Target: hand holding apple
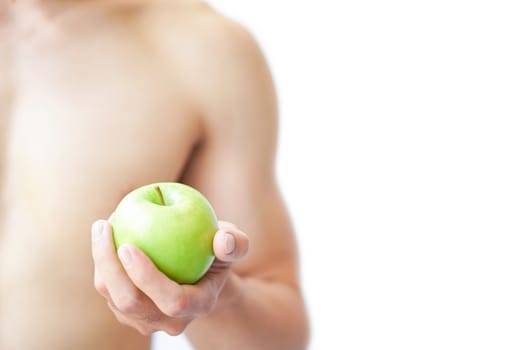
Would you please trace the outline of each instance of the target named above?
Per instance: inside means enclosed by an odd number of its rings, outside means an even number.
[[[212,243],[212,251],[215,257],[207,273],[194,284],[179,284],[160,271],[150,258],[129,240],[133,235],[128,236],[120,243],[117,254],[112,225],[107,220],[98,220],[92,226],[92,251],[95,267],[94,281],[96,290],[105,298],[109,307],[120,322],[136,329],[144,335],[148,335],[158,330],[162,330],[172,335],[177,335],[183,332],[189,323],[196,318],[208,314],[219,304],[227,305],[227,300],[236,299],[239,288],[239,280],[230,269],[232,262],[242,259],[248,251],[249,241],[248,236],[231,223],[218,221],[219,229],[211,235]],[[169,204],[171,199],[166,200],[163,189],[159,186],[165,200],[164,204]],[[195,271],[203,269],[196,269],[189,275],[196,277]],[[205,248],[197,251],[206,253]],[[117,220],[114,214],[111,221]],[[201,259],[203,266],[206,259]],[[164,234],[157,233],[161,238]],[[158,246],[164,246],[160,242]]]

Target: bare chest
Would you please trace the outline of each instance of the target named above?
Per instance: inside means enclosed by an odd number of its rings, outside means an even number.
[[[9,117],[9,132],[6,144],[6,176],[8,197],[19,197],[11,190],[16,188],[33,197],[32,203],[45,203],[47,208],[57,208],[57,213],[63,209],[61,204],[78,197],[92,198],[97,194],[107,193],[111,196],[111,206],[130,189],[147,182],[175,180],[182,171],[197,137],[197,122],[190,102],[184,90],[155,49],[126,31],[116,32],[109,31],[106,36],[82,37],[77,41],[51,40],[45,45],[38,42],[17,48],[13,72],[16,95]],[[60,196],[49,193],[60,188]],[[92,207],[97,207],[99,203],[93,199]]]

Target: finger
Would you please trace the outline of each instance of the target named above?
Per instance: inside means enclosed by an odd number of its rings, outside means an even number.
[[[99,272],[97,268],[95,268],[94,275],[94,284],[95,288],[99,294],[109,301],[110,299],[109,293],[104,282],[101,277]]]
[[[104,283],[110,298],[118,309],[126,313],[133,313],[138,311],[141,298],[141,293],[133,284],[122,267],[117,257],[114,244],[111,226],[105,220],[99,220],[93,224],[92,231],[92,253],[98,278]]]
[[[111,310],[119,322],[123,324],[128,326],[133,327],[133,323],[132,319],[128,316],[124,314],[119,310],[118,309],[111,300],[107,302],[107,307]]]
[[[191,304],[195,308],[193,309],[199,311],[195,313],[199,316],[206,316],[212,311],[216,304],[230,272],[229,266],[232,264],[216,260],[205,276],[195,285],[182,285],[185,294],[188,300],[191,300]]]
[[[126,270],[128,275],[136,286],[152,300],[159,309],[166,315],[170,317],[182,317],[191,314],[200,314],[207,306],[202,298],[198,299],[192,294],[187,294],[184,287],[171,280],[159,270],[147,256],[137,248],[131,245],[125,244],[119,248],[118,254]],[[210,294],[209,299],[213,299]]]
[[[213,247],[215,256],[220,260],[228,262],[233,262],[242,259],[247,253],[249,249],[249,238],[244,232],[234,227],[222,226],[220,230],[216,234],[213,241]]]
[[[148,336],[161,329],[154,325],[158,324],[160,319],[145,319],[137,320],[136,318],[132,318],[118,310],[112,303],[108,302],[108,306],[115,316],[120,323],[132,328],[133,328],[143,335]]]

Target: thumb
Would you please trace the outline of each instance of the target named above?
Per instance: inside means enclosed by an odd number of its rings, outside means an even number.
[[[249,237],[243,232],[235,227],[229,226],[223,226],[215,235],[213,243],[214,254],[219,260],[227,262],[233,262],[242,259],[247,254],[249,247]]]

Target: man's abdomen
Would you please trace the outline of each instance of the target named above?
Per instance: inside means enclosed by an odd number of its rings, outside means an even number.
[[[96,294],[91,283],[93,270],[90,257],[89,230],[89,220],[101,212],[90,207],[88,198],[73,200],[72,196],[86,194],[81,191],[75,191],[70,195],[56,195],[65,201],[62,207],[49,208],[36,189],[34,198],[10,198],[4,217],[3,237],[0,249],[0,276],[1,280],[0,317],[0,349],[5,350],[32,349],[36,350],[65,349],[146,349],[149,341],[131,330],[118,325],[105,306],[103,299]],[[22,196],[31,194],[27,187],[19,191]]]

